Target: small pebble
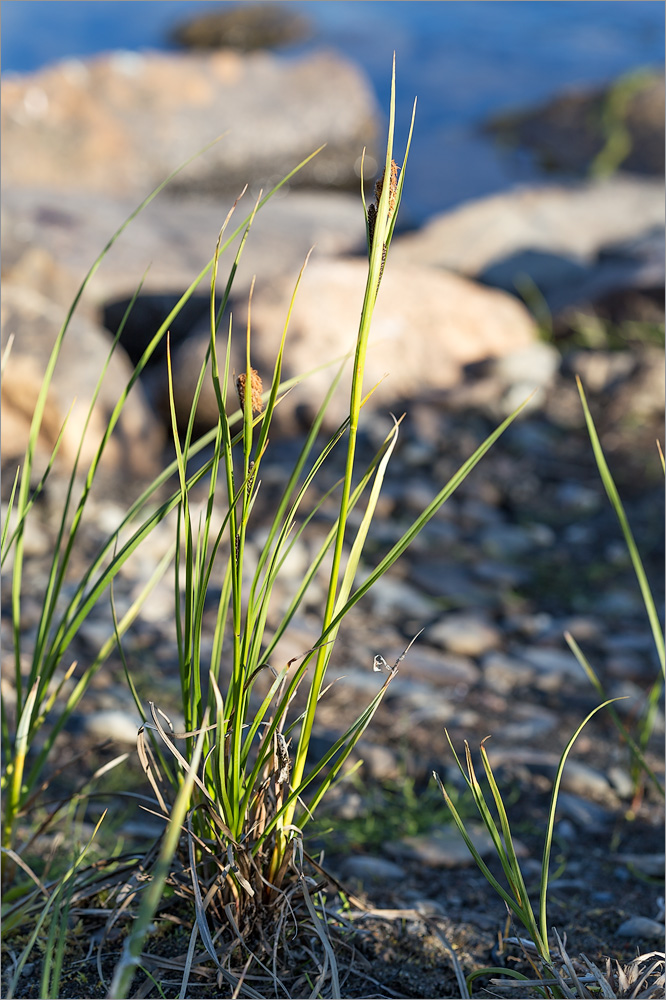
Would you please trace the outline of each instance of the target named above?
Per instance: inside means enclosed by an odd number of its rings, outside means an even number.
[[[547,386],[551,381],[559,369],[561,361],[560,352],[552,345],[539,340],[529,346],[499,357],[492,364],[492,371],[507,385],[524,385],[527,393],[538,386]]]
[[[438,686],[462,683],[471,686],[479,681],[481,674],[480,670],[469,656],[455,655],[451,653],[445,653],[427,646],[419,646],[419,639],[406,655],[404,660],[398,663],[399,675],[402,680],[421,681]],[[389,647],[384,656],[391,665],[398,659],[404,648]],[[429,629],[422,636],[429,636]]]
[[[142,722],[138,715],[133,716],[121,710],[110,709],[96,712],[84,718],[84,727],[87,733],[99,739],[112,739],[120,743],[136,745],[137,735]]]
[[[471,571],[462,565],[454,566],[446,565],[441,561],[428,561],[416,560],[409,567],[409,579],[418,588],[428,594],[449,601],[454,608],[478,608],[494,606],[496,598],[484,588],[473,581]]]
[[[557,810],[559,816],[566,817],[579,827],[584,829],[591,833],[606,831],[613,821],[614,813],[594,802],[584,799],[579,796],[569,792],[559,792]]]
[[[396,614],[426,619],[431,616],[433,608],[431,600],[416,587],[405,581],[392,577],[385,576],[378,579],[369,592],[368,599],[372,606],[374,614],[381,618],[391,618]]]
[[[502,694],[507,694],[516,687],[528,685],[533,678],[534,670],[527,664],[500,652],[493,652],[485,656],[482,662],[483,673],[486,685],[492,690]]]
[[[594,768],[578,760],[568,758],[562,777],[562,788],[569,792],[585,797],[589,796],[609,800],[615,800],[611,786],[606,775]]]
[[[512,706],[510,722],[494,730],[493,735],[499,742],[510,744],[528,744],[537,738],[558,728],[559,722],[557,714],[541,706],[525,702],[519,701]]]
[[[608,768],[608,778],[613,788],[619,797],[626,800],[630,799],[634,793],[634,784],[628,771],[624,768],[617,765],[613,765]]]
[[[602,497],[597,489],[592,489],[577,482],[573,481],[563,483],[556,489],[555,500],[557,505],[569,513],[590,513],[596,511],[601,506]]]
[[[359,741],[355,746],[354,751],[355,755],[362,759],[365,772],[376,780],[396,779],[399,775],[398,761],[395,752],[389,747],[378,744],[372,744],[365,741]]]
[[[531,646],[513,649],[514,653],[534,668],[536,675],[536,685],[543,690],[556,690],[563,684],[573,682],[580,686],[584,686],[589,683],[584,672],[571,652],[550,647]]]
[[[404,880],[406,874],[403,868],[393,862],[383,858],[365,855],[356,855],[346,859],[341,866],[341,873],[344,878],[356,878],[363,882],[391,882],[396,883]]]
[[[614,936],[635,939],[659,940],[663,942],[665,931],[664,924],[655,920],[649,918],[638,916],[633,916],[624,921],[616,931]]]
[[[529,553],[534,545],[529,533],[521,526],[510,524],[491,525],[482,532],[480,539],[481,548],[488,555],[494,558],[505,559],[510,559]]]
[[[663,879],[665,868],[665,856],[663,852],[652,854],[641,854],[625,853],[618,855],[616,859],[650,877],[659,878]]]
[[[429,628],[427,632],[428,641],[449,650],[453,653],[474,657],[498,647],[501,641],[501,634],[498,628],[479,615],[460,613],[451,613]]]
[[[475,865],[474,860],[457,828],[454,825],[435,829],[429,833],[405,838],[396,844],[387,845],[387,851],[399,857],[411,857],[434,867],[450,868]],[[477,825],[469,825],[467,829],[472,842],[482,857],[490,857],[494,852],[493,842],[485,829]]]

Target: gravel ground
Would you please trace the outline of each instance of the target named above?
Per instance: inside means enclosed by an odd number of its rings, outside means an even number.
[[[348,616],[331,663],[330,677],[341,677],[321,704],[314,750],[328,747],[382,681],[371,669],[376,653],[392,664],[419,629],[425,629],[405,658],[357,755],[366,761],[356,777],[336,789],[312,833],[311,850],[325,850],[324,866],[374,910],[401,912],[367,917],[356,928],[354,961],[341,945],[350,969],[345,996],[456,997],[451,961],[433,926],[445,932],[465,970],[505,963],[522,967],[516,949],[501,944],[507,918],[504,907],[453,837],[430,776],[435,768],[448,786],[459,786],[444,728],[459,751],[492,734],[487,750],[507,799],[529,886],[537,884],[551,784],[557,761],[573,730],[599,701],[562,639],[566,630],[573,634],[598,672],[610,697],[625,695],[617,710],[630,725],[659,669],[640,596],[613,512],[601,487],[581,416],[569,359],[548,382],[535,407],[510,429],[427,527],[392,573]],[[604,711],[582,732],[566,769],[555,830],[549,922],[567,935],[569,953],[628,960],[663,940],[663,812],[648,788],[640,803],[634,802],[628,755]],[[470,371],[462,385],[436,399],[410,401],[368,552],[368,570],[505,413],[512,384],[500,370]],[[656,362],[649,354],[633,356],[624,378],[590,393],[590,402],[658,603],[662,605],[663,487],[654,441],[661,432],[660,403],[641,411],[644,366]],[[75,777],[132,746],[138,722],[117,657],[110,657],[59,739],[55,763],[84,752]],[[177,714],[178,682],[171,575],[167,573],[124,643],[141,697]],[[62,483],[55,477],[38,503],[37,516],[27,536],[22,630],[28,639],[34,634]],[[80,574],[103,534],[118,523],[132,486],[106,482],[96,497],[72,570]],[[167,521],[151,536],[114,585],[120,615],[168,547],[173,526]],[[268,451],[250,548],[259,551],[261,531],[298,442],[277,440]],[[286,601],[331,521],[326,505],[290,558],[279,600]],[[307,650],[317,635],[317,602],[306,603],[274,655],[278,663]],[[83,625],[67,657],[86,665],[110,632],[108,600]],[[360,444],[367,455],[389,430],[389,421],[374,416]],[[647,754],[654,768],[663,773],[661,712]],[[144,787],[134,755],[124,767],[121,787]],[[52,791],[72,791],[75,774],[67,769],[52,783]],[[586,352],[585,363],[598,374],[608,359],[599,352]],[[125,837],[136,834],[136,817],[126,816]],[[10,625],[3,616],[6,657],[10,656]],[[3,607],[8,611],[9,573],[3,579]],[[326,475],[332,483],[339,473],[340,455]],[[435,926],[414,915],[415,910],[437,917]],[[113,741],[106,750],[96,748],[105,736]],[[11,707],[11,688],[4,686],[5,703]],[[206,614],[214,621],[215,600]]]

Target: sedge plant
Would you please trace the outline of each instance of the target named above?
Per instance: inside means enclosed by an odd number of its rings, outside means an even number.
[[[289,321],[303,270],[297,280],[267,389],[252,362],[252,291],[243,338],[244,368],[235,378],[232,368],[233,320],[224,316],[235,265],[219,301],[217,287],[221,236],[211,269],[209,353],[202,366],[186,429],[179,429],[169,368],[172,425],[178,478],[175,604],[184,732],[178,734],[154,702],[139,736],[139,753],[155,796],[155,808],[168,822],[172,801],[186,780],[191,784],[191,802],[183,827],[187,839],[172,850],[181,852],[182,890],[190,893],[195,909],[191,952],[198,935],[215,966],[228,972],[225,956],[238,946],[252,958],[253,929],[282,926],[296,886],[306,906],[312,902],[296,857],[304,857],[303,832],[326,792],[340,776],[354,746],[372,720],[403,658],[391,667],[378,655],[373,668],[385,673],[372,700],[322,757],[313,763],[309,750],[338,632],[349,612],[391,567],[522,409],[518,408],[477,449],[358,586],[356,578],[400,428],[395,418],[380,448],[365,466],[356,457],[361,412],[372,390],[364,386],[364,368],[373,313],[381,286],[400,203],[414,120],[413,112],[401,168],[394,159],[395,78],[392,74],[386,158],[369,206],[361,189],[368,236],[368,272],[355,342],[348,416],[322,445],[320,435],[327,407],[342,375],[342,366],[335,375],[292,469],[285,470],[283,496],[272,506],[265,540],[254,563],[248,554],[273,416],[283,397],[282,373]],[[286,607],[273,599],[285,560],[328,501],[334,504],[333,522]],[[318,636],[309,651],[295,650],[288,662],[273,662],[279,641],[288,638],[289,626],[326,566],[327,576]],[[197,401],[209,368],[219,410],[202,501],[203,477],[189,472]],[[340,448],[344,475],[323,496],[313,499],[315,480]],[[212,643],[204,642],[204,615],[214,588],[218,596]],[[238,416],[241,429],[234,435],[229,411]],[[199,767],[191,758],[203,740]]]
[[[505,802],[494,775],[483,740],[480,747],[481,759],[490,794],[488,798],[476,774],[469,745],[465,740],[465,765],[458,756],[447,731],[446,736],[457,765],[472,796],[473,801],[492,840],[495,853],[503,871],[505,885],[497,879],[481,856],[453,800],[437,772],[433,772],[455,824],[477,865],[491,886],[529,935],[528,942],[543,968],[551,971],[555,957],[551,954],[547,913],[547,900],[552,843],[558,797],[565,764],[573,745],[584,728],[594,715],[611,702],[604,702],[590,712],[570,738],[560,758],[552,790],[543,848],[538,907],[531,902],[517,855]],[[492,973],[507,974],[521,980],[523,975],[509,969],[477,969],[467,979],[469,985],[476,978]]]
[[[355,342],[348,416],[334,434],[320,443],[326,409],[342,375],[344,362],[335,375],[276,504],[258,561],[251,566],[248,554],[273,416],[283,397],[304,376],[284,381],[282,371],[292,300],[267,390],[252,363],[251,306],[244,338],[245,369],[234,378],[231,349],[237,337],[226,311],[239,260],[258,210],[316,151],[259,200],[247,217],[227,236],[235,205],[225,220],[214,254],[158,328],[120,396],[88,471],[80,470],[81,446],[69,479],[34,643],[28,648],[21,628],[25,530],[38,498],[55,467],[61,434],[37,486],[32,482],[34,459],[51,379],[74,311],[109,249],[135,217],[171,179],[158,187],[123,224],[90,268],[56,339],[36,406],[24,463],[14,483],[1,539],[3,561],[11,565],[15,704],[2,706],[3,878],[8,885],[22,869],[19,825],[37,796],[57,737],[114,648],[119,648],[149,593],[173,560],[175,571],[175,610],[184,732],[177,733],[154,701],[147,714],[124,653],[125,671],[144,723],[138,736],[139,755],[154,791],[154,808],[167,824],[154,878],[114,979],[113,996],[126,995],[172,860],[189,889],[195,911],[189,960],[198,937],[222,978],[230,977],[223,960],[224,945],[246,947],[253,927],[274,918],[283,929],[292,886],[298,887],[309,913],[313,898],[302,870],[290,881],[295,856],[303,857],[303,831],[378,708],[399,667],[375,659],[386,672],[370,702],[321,759],[312,764],[309,751],[337,634],[348,613],[392,566],[518,414],[520,406],[473,453],[358,586],[356,578],[399,430],[395,417],[382,445],[365,466],[357,458],[358,423],[373,387],[364,387],[364,368],[373,313],[382,281],[400,204],[414,119],[411,123],[401,168],[394,161],[395,77],[393,73],[385,162],[369,206],[361,189],[368,236],[368,273]],[[210,347],[200,374],[186,428],[183,432],[175,411],[168,345],[169,383],[175,458],[140,494],[80,577],[68,588],[72,556],[104,451],[130,391],[187,301],[205,278],[210,277]],[[118,621],[114,608],[109,638],[81,673],[69,659],[71,646],[87,617],[111,591],[116,576],[156,526],[170,516],[175,520],[174,542],[141,594]],[[334,520],[290,600],[275,621],[273,595],[288,555],[328,501],[336,503]],[[328,574],[318,636],[311,648],[273,666],[274,652],[325,566]],[[218,405],[218,425],[196,440],[194,433],[197,403],[205,378],[211,377]],[[340,481],[313,501],[315,479],[340,449],[344,471]],[[235,239],[241,237],[221,296],[218,290],[219,261]],[[213,592],[219,592],[212,643],[206,653],[204,620]],[[109,353],[114,350],[141,289],[139,284]],[[192,462],[207,448],[205,462]]]

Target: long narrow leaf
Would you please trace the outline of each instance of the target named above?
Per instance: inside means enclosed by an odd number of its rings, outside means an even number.
[[[627,743],[633,756],[652,782],[659,795],[663,798],[665,797],[665,788],[649,764],[642,749],[633,738],[614,707],[607,699],[606,693],[597,675],[575,640],[570,633],[565,632],[564,636],[567,643],[592,684],[599,695],[609,707],[609,714],[622,738]]]
[[[658,614],[644,568],[625,512],[611,473],[607,464],[583,388],[581,380],[577,376],[577,384],[584,411],[586,423],[597,465],[604,487],[618,519],[639,585],[652,631],[654,641],[661,666],[662,673],[666,678],[665,646],[664,638]]]
[[[575,742],[585,726],[599,711],[611,703],[620,699],[615,698],[607,701],[598,706],[590,712],[576,730],[568,742],[560,759],[552,791],[543,853],[541,873],[539,918],[542,938],[547,942],[548,931],[547,916],[547,895],[550,857],[558,796],[565,764],[568,756]]]

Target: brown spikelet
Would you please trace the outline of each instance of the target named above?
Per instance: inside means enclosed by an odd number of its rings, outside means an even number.
[[[263,387],[261,378],[256,370],[252,368],[250,369],[251,399],[252,414],[260,414],[263,409],[262,397]],[[236,380],[236,386],[241,408],[244,408],[245,400],[246,373],[241,373]]]
[[[389,206],[389,210],[388,214],[390,218],[395,210],[395,202],[397,186],[398,167],[394,159],[392,160],[390,170],[390,183]],[[383,177],[376,181],[375,190],[375,201],[378,208],[383,188]]]
[[[368,209],[368,227],[369,245],[370,251],[372,250],[378,210],[383,188],[383,176],[375,183],[375,204],[370,205]],[[398,167],[395,160],[391,160],[390,173],[390,183],[388,213],[388,218],[390,220],[395,210],[395,206],[397,189]],[[378,282],[381,282],[387,254],[387,246],[385,242],[382,247],[382,257]]]

